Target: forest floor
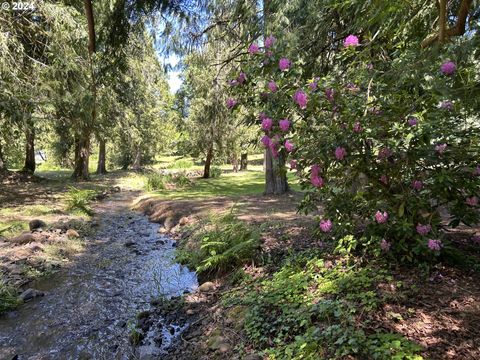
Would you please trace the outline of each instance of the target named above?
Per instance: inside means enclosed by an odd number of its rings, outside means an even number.
[[[259,245],[246,261],[214,271],[204,271],[199,276],[203,283],[198,292],[187,295],[168,306],[162,305],[149,316],[165,316],[165,311],[176,311],[179,317],[187,317],[190,324],[170,353],[171,359],[232,359],[236,358],[261,359],[270,356],[281,359],[322,353],[325,358],[372,358],[391,358],[388,354],[400,354],[398,358],[455,359],[480,359],[480,246],[469,244],[470,233],[461,230],[451,237],[459,251],[456,259],[447,259],[431,268],[401,267],[383,262],[368,261],[360,255],[346,254],[335,250],[333,244],[317,240],[315,214],[308,216],[297,213],[297,205],[302,196],[297,187],[288,195],[274,197],[262,196],[263,175],[260,170],[240,173],[225,173],[219,178],[206,180],[194,179],[188,187],[146,192],[136,200],[134,207],[162,225],[164,232],[177,239],[180,259],[189,264],[189,253],[201,253],[202,240],[218,231],[241,229],[259,235]],[[143,190],[146,176],[137,173],[115,172],[87,183],[71,183],[62,172],[41,173],[50,180],[4,183],[0,189],[0,235],[9,240],[27,230],[29,221],[39,219],[49,224],[48,228],[32,234],[36,238],[23,245],[8,241],[0,242],[0,260],[2,269],[1,294],[11,294],[11,288],[46,274],[67,262],[76,262],[76,255],[83,251],[82,238],[95,231],[96,219],[67,206],[71,185],[81,190],[92,190],[101,197],[116,192],[116,187]],[[230,214],[242,224],[218,224],[218,218]],[[332,306],[332,313],[324,319],[318,318],[319,306]],[[311,331],[316,328],[329,329],[332,338],[319,337]],[[334,330],[347,335],[346,340],[334,334]],[[67,235],[67,229],[74,229],[77,234]],[[468,266],[459,266],[466,258]]]

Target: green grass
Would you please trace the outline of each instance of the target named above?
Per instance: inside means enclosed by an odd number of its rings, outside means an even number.
[[[0,273],[0,314],[7,311],[12,310],[16,307],[19,303],[16,290],[12,287],[7,285],[4,280],[2,275]]]
[[[191,199],[195,198],[224,197],[236,197],[248,195],[256,195],[264,193],[264,173],[260,171],[245,171],[247,172],[229,173],[223,173],[220,177],[211,179],[196,179],[192,186],[181,189],[171,190],[160,190],[151,193],[166,199]],[[292,190],[299,190],[299,187],[293,174],[288,174],[289,180]]]

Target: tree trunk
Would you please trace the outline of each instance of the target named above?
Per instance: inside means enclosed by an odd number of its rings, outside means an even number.
[[[90,144],[90,133],[85,130],[77,140],[75,147],[75,163],[74,172],[72,177],[77,180],[89,180],[89,166]]]
[[[35,148],[34,144],[35,140],[35,131],[33,126],[27,125],[25,132],[26,139],[25,148],[25,159],[24,166],[22,171],[34,174],[36,168],[35,157]]]
[[[210,172],[211,164],[213,157],[213,144],[209,149],[207,153],[206,159],[204,167],[204,171],[203,178],[207,179],[210,178]]]
[[[233,168],[233,172],[238,172],[238,157],[235,155],[233,155],[231,159],[232,166]]]
[[[101,175],[106,174],[107,174],[106,165],[106,143],[104,139],[99,139],[99,154],[96,173]]]
[[[248,154],[246,153],[242,154],[241,154],[240,171],[246,171],[248,166]]]
[[[142,165],[142,158],[141,149],[139,145],[136,150],[135,155],[134,161],[132,167],[133,170],[138,171],[141,169]]]
[[[278,158],[274,158],[272,154],[270,149],[267,149],[265,153],[265,195],[277,195],[286,193],[289,189],[285,168],[285,161],[284,157],[282,153],[280,153]]]
[[[2,146],[1,141],[0,142],[0,172],[4,171],[5,169],[6,171],[6,166],[4,158]]]

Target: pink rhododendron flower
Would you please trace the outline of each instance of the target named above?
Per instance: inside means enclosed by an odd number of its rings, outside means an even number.
[[[290,61],[286,58],[281,58],[279,61],[279,69],[282,71],[288,70],[289,69],[291,65]]]
[[[284,119],[279,121],[279,125],[280,129],[284,132],[287,132],[289,130],[290,126],[290,121],[288,119]]]
[[[294,144],[289,141],[290,140],[286,140],[284,144],[284,146],[287,152],[292,152],[294,149]]]
[[[332,221],[328,219],[326,220],[321,220],[319,225],[322,232],[326,233],[331,232],[333,225]]]
[[[294,95],[293,98],[294,101],[298,104],[301,109],[305,109],[308,101],[307,94],[301,90],[297,90]]]
[[[266,135],[264,135],[261,139],[261,141],[265,147],[269,147],[271,143],[271,139]]]
[[[428,242],[428,248],[433,251],[440,251],[442,246],[442,244],[440,240],[434,239],[429,239]]]
[[[423,182],[420,180],[414,180],[412,183],[412,187],[413,189],[418,191],[422,189],[423,187]]]
[[[238,83],[243,84],[246,80],[246,74],[244,72],[240,72],[239,76],[238,77]]]
[[[454,106],[452,101],[448,100],[444,100],[446,101],[442,101],[439,106],[440,108],[441,109],[450,111],[453,110]]]
[[[388,147],[384,147],[379,150],[378,157],[380,159],[384,159],[389,157],[392,156],[392,152]]]
[[[313,186],[318,188],[323,186],[324,184],[323,178],[319,176],[320,169],[319,165],[316,164],[311,167],[311,177],[310,179],[311,183]]]
[[[265,40],[265,48],[269,48],[273,46],[276,40],[277,39],[273,36],[272,35],[268,36]]]
[[[353,132],[357,133],[361,133],[363,130],[361,126],[360,122],[357,121],[353,126]]]
[[[344,47],[348,47],[352,46],[354,47],[359,45],[359,40],[357,36],[353,35],[349,35],[344,41]]]
[[[466,199],[466,204],[470,206],[477,206],[478,204],[478,198],[475,196],[473,196]]]
[[[388,184],[388,177],[386,175],[382,175],[379,180],[386,185]]]
[[[325,95],[327,99],[329,102],[333,102],[334,100],[334,89],[330,88],[329,88],[325,90]]]
[[[447,147],[447,144],[445,143],[441,144],[439,144],[435,146],[435,150],[440,154],[443,154],[445,151]]]
[[[423,236],[427,234],[431,231],[431,227],[428,223],[427,225],[418,224],[416,227],[416,229],[417,233]]]
[[[385,210],[383,213],[379,211],[377,211],[375,215],[375,220],[376,218],[377,223],[382,224],[387,222],[388,218],[388,214]]]
[[[297,161],[295,160],[291,160],[290,163],[290,170],[298,169],[297,168]]]
[[[269,88],[271,92],[275,93],[278,89],[278,87],[275,81],[270,81],[268,84],[268,88]]]
[[[456,65],[455,63],[451,61],[446,61],[448,62],[443,63],[440,67],[441,72],[445,75],[452,75],[455,73],[456,69]]]
[[[347,154],[346,149],[342,147],[337,147],[335,151],[335,155],[336,159],[340,161],[344,159],[344,158]]]
[[[229,82],[230,86],[234,86],[238,85],[238,80],[234,79],[235,80],[230,80]]]
[[[411,126],[415,126],[419,123],[418,122],[417,118],[413,117],[409,117],[408,120],[408,125]]]
[[[382,251],[387,252],[390,250],[391,246],[391,245],[387,240],[383,239],[382,239],[380,243],[380,249],[381,247]]]
[[[266,131],[270,131],[272,128],[273,124],[273,120],[267,117],[262,120],[262,126],[261,124],[262,130]]]
[[[236,100],[232,98],[228,98],[226,101],[226,106],[230,109],[232,109],[237,103],[237,101]]]
[[[249,46],[248,51],[251,54],[257,54],[259,51],[259,46],[257,44],[253,43]]]

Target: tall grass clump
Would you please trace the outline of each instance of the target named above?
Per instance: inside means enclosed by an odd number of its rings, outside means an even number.
[[[70,187],[66,195],[67,211],[76,211],[90,216],[93,215],[93,211],[89,204],[93,201],[97,193],[93,190],[83,189],[79,189],[74,187]]]

